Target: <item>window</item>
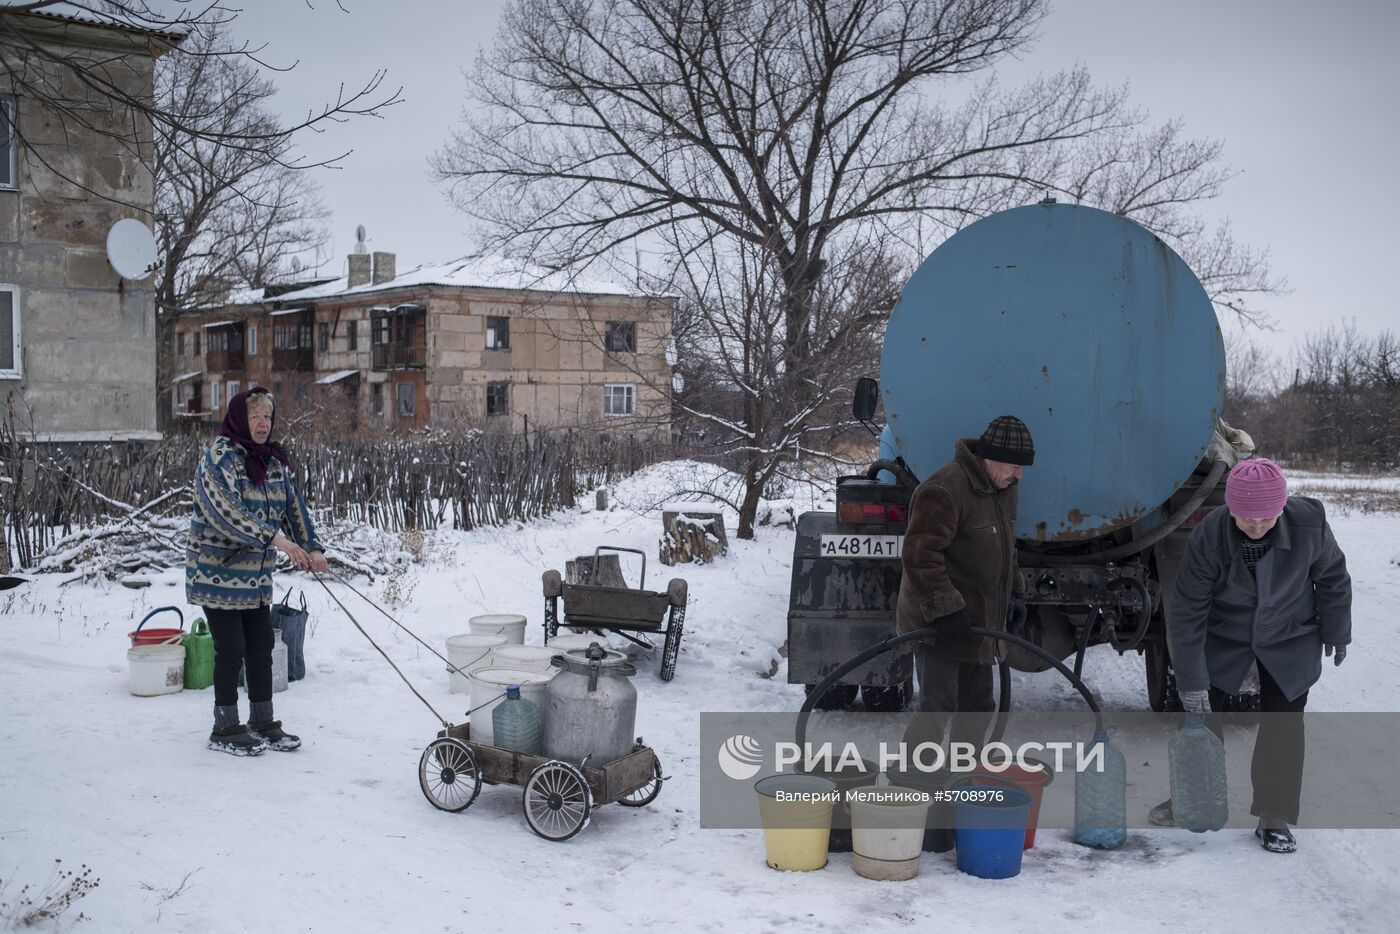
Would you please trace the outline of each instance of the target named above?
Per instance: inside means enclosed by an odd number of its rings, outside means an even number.
[[[509,318],[503,317],[489,316],[487,320],[485,349],[500,350],[509,349]]]
[[[227,395],[230,401],[241,391],[241,385],[240,381],[229,381],[227,385]]]
[[[0,96],[0,188],[12,189],[16,187],[16,135],[14,131],[16,106],[14,97]]]
[[[377,417],[382,417],[384,412],[383,383],[372,383],[372,414]]]
[[[636,351],[635,322],[607,322],[606,326],[605,345],[606,350],[611,353],[631,353]]]
[[[629,416],[635,414],[635,384],[604,384],[603,415],[608,416]]]
[[[0,284],[0,378],[17,379],[22,377],[20,329],[20,291],[17,285]]]
[[[486,385],[486,415],[491,416],[509,415],[509,382],[491,382]]]
[[[220,383],[215,380],[210,382],[210,399],[211,411],[216,412],[220,409],[221,404],[220,395]]]
[[[201,332],[197,331],[193,335],[193,355],[198,356],[201,352]]]
[[[328,352],[330,348],[331,323],[327,322],[321,322],[319,326],[319,350],[322,352]]]
[[[258,334],[256,325],[249,325],[246,330],[246,346],[248,355],[253,356],[257,356],[257,338]]]
[[[355,351],[358,349],[358,320],[350,320],[346,322],[347,344],[348,350]]]
[[[410,382],[395,383],[396,395],[396,415],[400,418],[414,418],[416,414],[416,393],[415,384]]]
[[[177,356],[184,356],[186,351],[186,343],[185,338],[186,336],[184,332],[177,332],[176,337],[176,352]]]

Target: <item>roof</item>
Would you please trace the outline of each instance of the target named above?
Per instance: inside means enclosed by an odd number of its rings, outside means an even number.
[[[349,370],[336,371],[316,379],[316,385],[326,385],[341,381],[352,376],[358,376],[360,372],[357,368]]]
[[[181,383],[202,375],[202,370],[198,370],[182,374],[172,380],[172,385]]]
[[[54,20],[87,24],[146,35],[155,35],[178,41],[185,39],[188,31],[178,28],[179,22],[142,22],[143,17],[134,12],[125,14],[97,12],[85,6],[64,2],[37,9],[16,9],[11,12]],[[22,6],[26,0],[0,0],[0,8]]]
[[[200,326],[207,329],[225,326],[231,326],[240,323],[240,322],[233,320],[220,320],[212,322],[204,323]]]
[[[349,287],[347,275],[330,282],[279,296],[280,300],[299,301],[361,295],[419,286],[441,286],[566,294],[612,295],[631,297],[656,297],[639,288],[530,267],[493,255],[472,255],[439,265],[424,265],[405,271],[389,281]]]
[[[281,316],[285,315],[300,314],[309,310],[309,307],[297,307],[295,308],[288,308],[269,312],[269,317]]]

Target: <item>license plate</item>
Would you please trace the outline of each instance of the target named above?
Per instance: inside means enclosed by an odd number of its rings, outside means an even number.
[[[841,535],[823,534],[820,538],[821,556],[827,557],[899,559],[903,543],[903,535]]]

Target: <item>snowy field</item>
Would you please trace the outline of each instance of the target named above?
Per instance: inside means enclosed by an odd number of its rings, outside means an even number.
[[[522,817],[519,789],[487,786],[471,809],[456,815],[432,809],[417,788],[417,762],[438,724],[309,576],[282,574],[277,585],[306,589],[314,628],[307,641],[308,677],[275,697],[279,717],[305,741],[298,752],[239,759],[206,750],[213,690],[139,699],[126,692],[126,634],[150,607],[183,603],[183,572],[166,572],[148,590],[61,583],[57,575],[0,595],[0,901],[12,904],[24,883],[43,885],[55,860],[91,867],[101,885],[62,915],[65,929],[83,911],[79,931],[263,932],[728,931],[1222,931],[1392,931],[1400,880],[1400,832],[1300,830],[1296,856],[1266,854],[1246,830],[1197,836],[1173,831],[1133,831],[1125,849],[1105,854],[1075,846],[1064,831],[1042,831],[1018,878],[991,882],[959,874],[950,854],[926,854],[920,876],[907,883],[876,883],[856,876],[845,853],[820,872],[788,875],[765,868],[761,832],[699,829],[696,751],[700,711],[796,710],[803,691],[786,683],[782,657],[793,532],[768,526],[711,567],[670,569],[648,561],[648,584],[656,590],[677,573],[691,584],[686,639],[674,682],[660,683],[651,661],[638,673],[638,732],[657,750],[671,780],[649,808],[602,807],[582,834],[560,845],[531,834]],[[653,470],[617,486],[609,512],[573,511],[523,527],[430,535],[424,560],[397,580],[379,578],[366,590],[379,601],[391,588],[403,601],[391,610],[437,647],[480,612],[518,612],[529,617],[528,642],[541,642],[540,573],[602,543],[641,548],[654,557],[660,522],[654,508],[676,488],[666,474],[694,473],[685,465]],[[1355,583],[1355,642],[1343,668],[1328,666],[1311,696],[1311,710],[1400,710],[1400,515],[1352,513],[1334,519]],[[348,605],[438,709],[459,718],[467,697],[449,694],[442,664],[362,603]],[[1099,647],[1089,652],[1085,673],[1112,710],[1144,706],[1142,661]],[[1067,685],[1047,673],[1016,676],[1017,707],[1065,708],[1075,703]]]

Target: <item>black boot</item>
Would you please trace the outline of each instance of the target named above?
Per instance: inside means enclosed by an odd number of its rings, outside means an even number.
[[[278,751],[289,751],[297,749],[301,744],[299,737],[285,732],[282,728],[280,721],[275,720],[264,724],[249,724],[249,728],[253,735],[259,738],[267,744],[269,748]]]
[[[249,731],[247,726],[239,724],[232,727],[216,728],[211,732],[208,744],[208,748],[238,756],[254,756],[262,754],[269,746],[265,741]]]
[[[1260,841],[1263,848],[1271,852],[1282,853],[1291,853],[1296,852],[1297,846],[1296,841],[1285,821],[1276,818],[1262,817],[1256,829],[1255,834]]]

